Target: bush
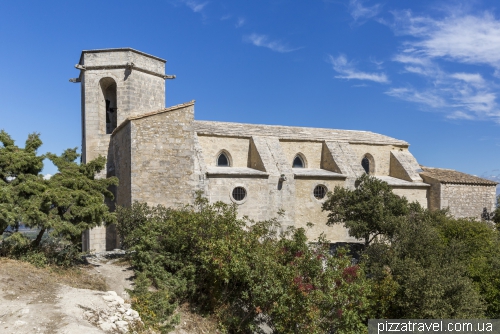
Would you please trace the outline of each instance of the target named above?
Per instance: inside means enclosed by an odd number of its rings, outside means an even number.
[[[38,267],[44,267],[47,265],[54,265],[68,267],[78,263],[82,263],[82,254],[79,249],[79,245],[75,245],[68,241],[61,239],[50,237],[42,241],[38,247],[34,246],[31,239],[18,231],[3,240],[0,244],[0,256],[8,257],[31,263]]]
[[[195,206],[176,210],[159,206],[151,208],[144,204],[134,203],[131,208],[118,208],[118,230],[126,244],[134,251],[131,260],[139,273],[141,288],[133,292],[135,304],[147,325],[159,327],[158,322],[162,322],[164,330],[174,322],[171,316],[178,303],[188,301],[203,312],[214,315],[218,320],[221,329],[226,332],[250,333],[258,330],[260,323],[265,322],[272,328],[281,333],[330,333],[350,333],[363,331],[369,305],[368,299],[371,289],[365,277],[363,267],[351,264],[351,259],[343,250],[333,256],[329,254],[329,245],[320,239],[316,245],[309,245],[303,229],[292,229],[283,235],[278,233],[280,227],[276,220],[257,222],[237,218],[236,207],[220,203],[209,205],[205,199],[199,198]],[[165,305],[163,314],[158,316],[153,299]],[[146,288],[150,282],[155,291]]]

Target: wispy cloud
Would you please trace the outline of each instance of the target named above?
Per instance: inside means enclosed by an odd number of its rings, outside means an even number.
[[[447,116],[447,118],[452,119],[459,119],[472,120],[476,119],[473,116],[467,113],[460,111],[455,111],[453,112]]]
[[[460,72],[462,73],[454,73],[449,76],[452,78],[457,79],[473,85],[477,87],[482,87],[485,85],[485,81],[483,77],[480,74],[476,73],[466,73]]]
[[[492,119],[500,123],[500,109],[496,101],[497,97],[494,83],[488,82],[480,75],[476,73],[453,73],[449,74],[443,71],[435,64],[434,68],[426,67],[417,67],[405,66],[405,70],[411,73],[421,75],[427,78],[428,82],[422,88],[394,87],[385,92],[387,94],[408,101],[413,102],[447,113],[447,118],[454,119],[476,120],[477,119]]]
[[[235,27],[238,28],[242,27],[246,22],[246,19],[242,17],[239,17],[236,23]]]
[[[378,4],[367,7],[363,6],[364,1],[360,0],[349,0],[348,9],[350,14],[356,23],[362,23],[367,20],[376,16],[380,13],[382,5]]]
[[[406,88],[400,87],[398,88],[392,88],[385,92],[387,93],[385,94],[395,97],[408,101],[413,102],[419,103],[435,108],[441,108],[447,105],[443,98],[431,91],[419,91],[413,88]]]
[[[340,55],[336,57],[329,55],[327,60],[332,66],[334,70],[341,75],[335,76],[337,78],[350,80],[351,79],[372,81],[380,83],[390,83],[385,73],[370,73],[357,70],[352,63],[347,61],[347,59],[344,55]]]
[[[380,61],[375,59],[376,58],[370,57],[370,62],[371,62],[376,65],[377,70],[378,69],[382,69],[383,67],[384,61]]]
[[[193,12],[198,13],[203,11],[203,10],[209,2],[208,1],[204,2],[201,2],[193,0],[182,0],[183,3],[190,8]]]
[[[393,12],[395,21],[392,25],[396,34],[413,36],[418,40],[411,42],[407,42],[418,54],[433,58],[442,58],[468,64],[485,64],[500,69],[500,21],[496,19],[492,13],[485,12],[480,15],[465,14],[458,12],[450,12],[443,18],[436,19],[424,16],[413,15],[410,10]]]
[[[281,41],[277,40],[271,40],[267,35],[257,34],[253,33],[253,34],[242,37],[244,41],[252,44],[259,47],[264,47],[276,52],[285,53],[295,51],[302,48],[292,48],[287,45]]]
[[[415,88],[407,84],[402,87],[394,87],[386,91],[387,95],[420,104],[428,109],[445,112],[448,119],[477,120],[493,120],[500,123],[500,108],[496,100],[498,96],[496,82],[487,79],[479,73],[471,73],[463,71],[450,72],[442,69],[450,66],[441,66],[443,62],[454,65],[461,64],[469,64],[490,66],[492,71],[500,72],[500,22],[487,12],[476,16],[456,11],[447,11],[440,19],[421,15],[414,15],[410,10],[393,12],[394,22],[389,25],[393,28],[396,35],[413,37],[401,43],[401,50],[392,60],[403,65],[404,73],[419,75],[425,79],[423,86]]]

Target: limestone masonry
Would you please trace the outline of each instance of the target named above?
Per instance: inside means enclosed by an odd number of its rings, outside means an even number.
[[[114,189],[115,201],[109,204],[113,209],[115,205],[129,206],[136,201],[175,207],[193,203],[196,191],[202,190],[211,202],[220,201],[237,204],[239,214],[258,221],[275,217],[278,211],[284,210],[284,214],[280,219],[283,226],[305,227],[311,241],[324,232],[330,242],[356,242],[341,225],[330,227],[325,226],[327,214],[320,210],[328,192],[339,186],[352,188],[357,177],[367,173],[388,183],[395,193],[431,209],[449,208],[451,213],[457,217],[481,217],[484,207],[489,212],[494,210],[496,183],[452,170],[422,167],[409,151],[407,142],[372,132],[203,121],[194,120],[194,101],[165,108],[165,79],[174,78],[165,74],[165,60],[128,48],[83,51],[79,63],[80,76],[72,81],[81,83],[82,99],[82,160],[87,162],[101,155],[107,156],[107,168],[100,177],[118,176],[120,185]],[[112,227],[94,229],[83,234],[83,249],[99,251],[119,247],[119,241]],[[308,222],[315,224],[311,229],[305,226]]]

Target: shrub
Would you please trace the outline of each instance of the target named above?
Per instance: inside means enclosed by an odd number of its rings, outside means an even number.
[[[31,263],[38,267],[43,267],[50,264],[59,266],[68,267],[78,263],[82,263],[82,254],[79,250],[79,245],[75,245],[67,240],[50,237],[42,241],[38,247],[34,246],[31,239],[27,237],[22,233],[16,232],[3,240],[0,244],[0,256],[8,257]]]
[[[218,319],[221,329],[227,332],[249,333],[258,330],[259,324],[265,322],[272,328],[281,333],[305,332],[310,333],[350,333],[363,331],[369,305],[367,297],[371,291],[362,267],[351,263],[351,259],[343,250],[333,256],[329,254],[329,246],[322,238],[314,245],[308,244],[304,229],[292,229],[283,234],[278,233],[280,227],[276,219],[260,222],[238,219],[236,207],[222,203],[208,204],[205,199],[199,198],[195,206],[176,210],[136,203],[132,207],[118,209],[118,230],[133,253],[131,261],[140,273],[142,287],[134,292],[135,303],[149,326],[161,321],[167,327],[172,323],[172,319],[167,319],[179,302],[189,301],[203,312],[212,314]],[[158,316],[151,300],[160,300],[168,312]],[[149,282],[156,291],[147,290]]]

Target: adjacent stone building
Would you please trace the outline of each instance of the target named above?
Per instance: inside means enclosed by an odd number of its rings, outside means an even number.
[[[495,203],[495,183],[458,172],[448,173],[448,179],[438,176],[428,168],[421,168],[409,150],[407,142],[371,132],[314,128],[245,124],[194,120],[194,101],[165,108],[165,80],[173,77],[165,75],[165,60],[129,48],[83,51],[78,66],[80,77],[71,80],[82,84],[82,158],[85,163],[102,154],[107,157],[107,170],[100,177],[118,176],[120,183],[115,192],[115,202],[109,204],[127,206],[136,201],[175,207],[193,203],[196,191],[202,190],[211,202],[220,201],[237,204],[239,214],[255,220],[263,220],[276,217],[278,211],[284,210],[284,215],[279,218],[283,226],[305,227],[309,222],[315,225],[306,229],[308,237],[314,241],[323,231],[330,242],[356,242],[342,226],[326,227],[326,213],[320,210],[328,191],[334,191],[335,186],[354,187],[355,179],[366,172],[388,183],[396,193],[431,209],[449,207],[453,215],[479,217],[484,207],[491,211]],[[114,248],[120,244],[112,227],[89,230],[83,237],[84,250],[98,250]],[[476,182],[464,182],[466,177]]]
[[[449,208],[451,214],[456,217],[471,217],[480,218],[483,210],[490,212],[494,210],[496,199],[496,190],[497,182],[488,180],[449,169],[422,167],[421,178],[427,183],[431,185],[428,196],[428,208],[433,210]]]

